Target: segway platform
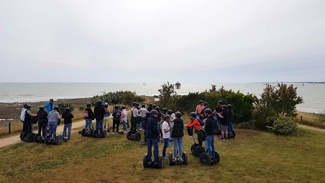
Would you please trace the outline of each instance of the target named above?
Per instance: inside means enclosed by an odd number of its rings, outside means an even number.
[[[208,153],[209,152],[205,153],[202,153],[200,156],[200,162],[204,165],[208,165],[206,166],[216,164],[220,161],[220,156],[218,152],[216,150],[215,152],[215,157],[211,157]]]
[[[133,131],[129,131],[126,136],[128,140],[139,141],[140,141],[141,137],[141,134],[137,132],[133,133],[131,132]]]
[[[178,158],[173,158],[173,154],[170,152],[168,156],[169,164],[170,166],[175,165],[184,165],[182,164],[187,165],[188,163],[188,161],[186,152],[183,152],[182,155],[182,160]]]
[[[57,145],[61,145],[63,141],[63,139],[61,135],[56,136],[56,138],[54,139],[50,139],[50,137],[48,134],[45,139],[44,137],[45,144],[50,145],[48,144]]]
[[[160,156],[158,160],[158,162],[154,162],[151,160],[152,161],[147,161],[147,155],[146,153],[143,159],[143,164],[144,168],[155,168],[162,169],[163,167],[163,158],[164,160],[163,156]]]

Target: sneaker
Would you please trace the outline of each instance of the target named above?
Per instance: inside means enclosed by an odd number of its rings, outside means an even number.
[[[183,162],[183,159],[181,157],[177,160]]]
[[[218,139],[221,140],[223,140],[223,138]]]

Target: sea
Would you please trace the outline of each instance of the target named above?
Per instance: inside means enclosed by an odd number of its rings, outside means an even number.
[[[158,89],[162,88],[162,84],[152,83],[67,83],[10,83],[0,82],[0,103],[15,103],[47,101],[51,98],[55,100],[60,99],[87,98],[97,95],[101,95],[104,93],[120,91],[129,91],[134,92],[138,95],[143,95],[150,96],[159,95]],[[297,89],[297,94],[303,98],[304,103],[297,105],[297,110],[302,112],[317,113],[325,113],[325,83],[316,83],[308,82],[306,83],[286,83],[289,84],[293,84]],[[204,83],[180,83],[180,89],[174,89],[180,95],[184,95],[195,92],[202,92],[211,89],[212,85],[216,85],[217,89],[223,86],[227,90],[239,91],[244,94],[253,94],[259,97],[263,93],[266,83],[214,83],[210,84]],[[278,83],[268,83],[275,86]]]

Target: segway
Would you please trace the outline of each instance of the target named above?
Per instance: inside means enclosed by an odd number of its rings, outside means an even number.
[[[54,139],[50,139],[50,137],[48,134],[44,139],[45,144],[49,145],[47,144],[57,145],[61,145],[63,141],[63,139],[61,135],[56,136],[56,138]]]
[[[183,165],[181,164],[187,165],[188,163],[187,155],[186,152],[183,152],[182,155],[182,159],[178,158],[174,157],[176,158],[173,158],[173,154],[170,152],[168,156],[169,164],[170,166],[175,165]]]
[[[127,134],[127,139],[130,140],[136,141],[140,141],[141,137],[141,134],[140,133],[136,131],[135,133],[132,133],[132,131],[129,131]]]
[[[94,129],[92,128],[87,131],[87,129],[83,128],[80,132],[79,130],[79,134],[81,134],[83,136],[92,137],[93,135],[93,133]]]
[[[192,144],[191,149],[192,154],[196,157],[199,157],[201,153],[205,152],[205,151],[204,147],[200,146],[198,143],[197,144],[193,134],[193,127],[186,127],[188,135],[192,137],[194,144]]]
[[[103,129],[101,133],[98,129],[94,129],[92,132],[92,137],[97,138],[106,138],[107,136],[107,132],[104,128],[104,131]]]
[[[35,134],[35,142],[38,143],[44,143],[44,138],[39,134]]]
[[[204,165],[208,165],[206,166],[216,164],[220,161],[220,156],[218,152],[216,150],[215,153],[215,157],[210,157],[209,153],[208,155],[208,150],[207,152],[201,154],[200,157],[200,162]]]
[[[164,160],[163,156],[160,156],[157,163],[152,161],[151,159],[151,161],[147,161],[147,155],[146,153],[143,159],[143,164],[144,168],[155,168],[162,169],[163,167],[163,158]]]
[[[35,136],[36,134],[32,132],[26,135],[26,133],[25,132],[21,132],[20,137],[21,140],[27,142],[34,142],[35,140]]]
[[[229,131],[228,132],[228,138],[234,138],[236,136],[236,132],[233,130]]]

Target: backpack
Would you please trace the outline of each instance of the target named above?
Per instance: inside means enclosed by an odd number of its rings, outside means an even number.
[[[204,126],[204,124],[203,120],[199,119],[198,120],[201,126]]]

